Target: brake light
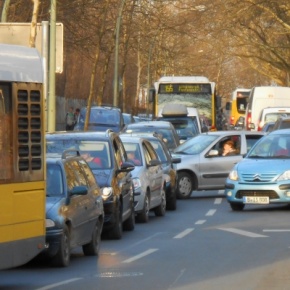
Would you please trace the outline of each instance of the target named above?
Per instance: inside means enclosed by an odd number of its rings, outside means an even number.
[[[233,126],[234,124],[234,116],[231,116],[230,122]]]
[[[248,112],[246,120],[246,127],[249,131],[250,129],[250,123],[252,122],[251,113],[252,112]]]

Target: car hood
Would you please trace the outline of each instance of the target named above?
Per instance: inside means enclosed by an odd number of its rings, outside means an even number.
[[[235,164],[235,169],[239,171],[239,172],[256,173],[264,173],[269,172],[282,173],[285,171],[290,169],[290,160],[288,159],[257,159],[245,158],[236,165]]]
[[[64,197],[51,197],[47,196],[46,199],[46,214],[48,215],[52,209],[56,206],[61,206],[62,202],[62,199],[63,201]]]
[[[111,185],[111,180],[113,172],[113,170],[109,169],[93,169],[92,171],[96,179],[99,186],[100,187],[110,187]]]

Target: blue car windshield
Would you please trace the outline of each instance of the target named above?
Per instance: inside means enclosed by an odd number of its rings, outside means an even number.
[[[204,150],[211,144],[212,144],[214,140],[218,139],[219,135],[200,134],[188,140],[182,144],[177,147],[174,151],[174,153],[189,154],[187,155],[197,154],[201,153]]]
[[[49,164],[47,165],[46,178],[46,195],[49,196],[62,196],[64,193],[62,178],[62,175],[60,166],[56,164]]]
[[[256,143],[255,144],[250,151],[247,156],[247,158],[272,158],[270,159],[277,158],[290,158],[290,135],[286,134],[276,135],[277,134],[273,135],[267,135],[262,138]]]

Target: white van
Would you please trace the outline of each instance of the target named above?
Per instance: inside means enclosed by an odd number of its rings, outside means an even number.
[[[290,117],[290,105],[289,103],[289,107],[269,107],[262,109],[260,113],[258,127],[258,131],[261,131],[264,124],[271,122],[276,122],[276,120],[280,117]]]
[[[257,131],[259,126],[259,117],[262,109],[267,107],[290,106],[290,87],[260,86],[262,87],[256,87],[252,88],[249,98],[249,102],[247,106],[246,112],[245,129],[248,130]]]

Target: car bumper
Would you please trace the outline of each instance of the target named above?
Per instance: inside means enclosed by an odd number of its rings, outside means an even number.
[[[52,256],[56,255],[57,252],[60,246],[63,233],[63,229],[55,229],[51,230],[47,230],[46,233],[46,241],[47,247],[44,251],[44,254],[52,257]]]
[[[115,226],[116,222],[116,215],[118,204],[116,198],[113,198],[115,199],[104,201],[103,200],[104,214],[104,218],[103,231],[107,231],[111,229]]]
[[[262,185],[260,184],[243,184],[236,182],[228,182],[227,180],[225,187],[225,195],[228,202],[233,203],[246,203],[243,197],[254,197],[252,204],[259,204],[257,197],[269,197],[269,204],[280,203],[290,203],[290,181],[286,181],[279,183],[272,183],[270,184],[266,183]]]

